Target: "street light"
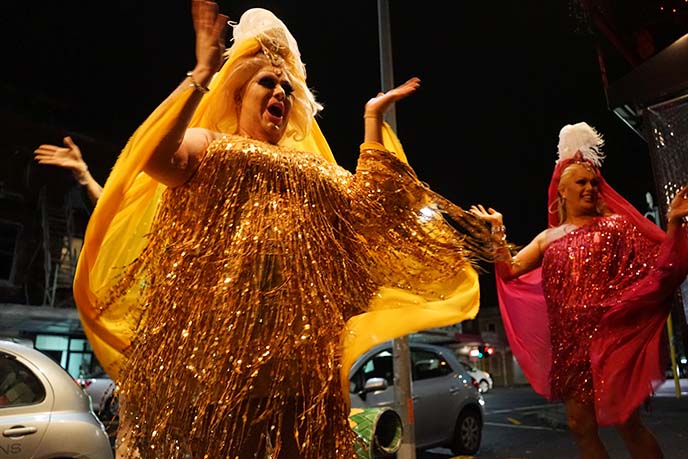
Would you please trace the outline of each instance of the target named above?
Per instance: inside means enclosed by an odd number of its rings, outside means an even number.
[[[401,445],[396,455],[397,459],[415,459],[415,433],[413,421],[413,401],[411,391],[411,381],[410,354],[407,337],[403,336],[394,340],[393,350],[394,388],[396,409],[402,421],[402,436]],[[383,92],[392,89],[394,84],[391,42],[391,34],[388,2],[384,0],[378,0],[379,49],[380,53],[381,79],[381,86]],[[396,133],[396,118],[395,109],[393,105],[385,114],[385,120],[391,127]]]

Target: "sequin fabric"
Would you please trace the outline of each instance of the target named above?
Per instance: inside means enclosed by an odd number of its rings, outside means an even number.
[[[550,374],[551,393],[553,399],[574,399],[582,403],[594,404],[594,390],[590,361],[590,350],[593,337],[606,310],[616,303],[616,299],[641,279],[655,263],[658,255],[658,245],[648,240],[624,217],[620,215],[596,218],[589,224],[574,230],[550,244],[545,251],[542,266],[542,282],[547,305],[552,351],[552,364]]]
[[[355,436],[348,423],[348,406],[340,387],[340,338],[347,319],[364,311],[379,286],[387,285],[414,291],[421,277],[441,279],[473,262],[465,236],[445,225],[435,225],[418,216],[432,194],[415,176],[410,168],[386,151],[362,151],[355,175],[314,155],[230,135],[211,144],[196,174],[187,184],[165,191],[146,247],[134,263],[124,269],[114,290],[97,306],[104,312],[111,303],[136,294],[142,315],[119,378],[120,394],[127,400],[125,415],[134,420],[133,436],[143,458],[217,458],[252,457],[239,452],[253,449],[259,443],[277,458],[285,441],[298,443],[302,459],[353,458]],[[425,260],[434,269],[395,269],[401,259]],[[462,212],[455,208],[450,211],[459,220]],[[434,292],[419,292],[431,298]]]

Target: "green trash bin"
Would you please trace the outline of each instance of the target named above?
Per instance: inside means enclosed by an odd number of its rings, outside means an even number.
[[[375,459],[393,456],[400,449],[402,437],[402,422],[400,417],[392,408],[384,407],[380,408],[352,408],[349,417],[350,425],[360,440],[356,446],[357,459]]]

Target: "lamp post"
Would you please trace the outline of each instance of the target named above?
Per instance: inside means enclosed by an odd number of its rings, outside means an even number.
[[[402,443],[396,455],[397,459],[415,459],[415,436],[411,387],[410,354],[407,337],[403,336],[394,340],[393,351],[395,407],[402,421]],[[391,33],[388,1],[378,0],[378,19],[381,85],[383,92],[393,88],[394,83],[391,44]],[[385,114],[385,120],[396,133],[396,115],[395,108],[393,105]]]

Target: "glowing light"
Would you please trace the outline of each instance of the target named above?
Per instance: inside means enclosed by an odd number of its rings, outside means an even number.
[[[419,212],[420,214],[419,219],[421,222],[425,222],[429,221],[435,217],[436,213],[436,211],[432,208],[428,206],[424,206],[426,207],[421,208]]]

